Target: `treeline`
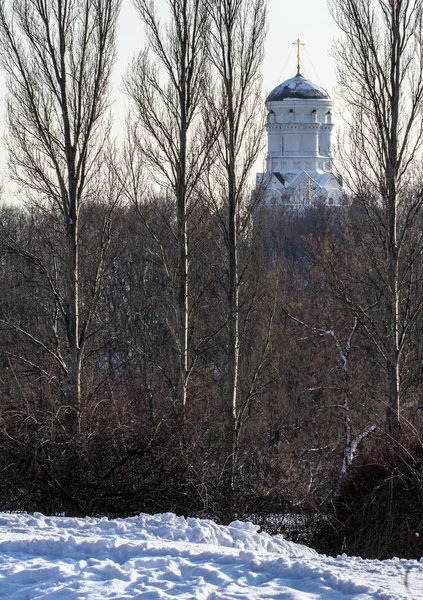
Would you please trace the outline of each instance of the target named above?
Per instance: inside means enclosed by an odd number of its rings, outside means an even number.
[[[421,48],[411,42],[423,30],[421,5],[401,1],[402,10],[375,0],[369,12],[365,0],[334,0],[333,11],[345,35],[338,56],[346,103],[343,169],[353,201],[349,209],[329,209],[315,204],[300,211],[265,205],[266,189],[251,193],[251,172],[260,153],[263,129],[260,71],[266,25],[266,8],[263,0],[170,0],[165,25],[150,0],[135,0],[148,40],[123,82],[131,102],[123,145],[111,142],[109,95],[119,3],[111,0],[61,2],[16,0],[12,11],[0,4],[0,58],[8,78],[7,139],[10,173],[23,200],[22,208],[3,206],[0,223],[1,281],[0,331],[1,387],[1,458],[0,507],[9,510],[39,510],[49,513],[127,515],[143,510],[210,515],[227,522],[235,516],[257,518],[267,529],[284,530],[333,552],[345,549],[366,555],[413,554],[420,552],[421,455],[421,315],[422,186],[415,174],[423,132],[418,127],[423,101]],[[383,54],[375,50],[380,44],[378,18],[388,31]],[[297,534],[284,519],[287,514],[301,515]]]
[[[314,207],[303,211],[258,209],[240,253],[243,283],[240,292],[240,320],[236,458],[233,489],[227,489],[224,439],[227,429],[225,410],[228,386],[227,273],[221,257],[223,243],[214,215],[204,209],[196,214],[196,247],[191,266],[192,311],[189,338],[191,369],[185,411],[177,395],[179,371],[177,335],[172,326],[175,311],[171,281],[176,269],[172,212],[165,198],[148,205],[148,222],[141,221],[131,205],[115,209],[104,265],[103,283],[86,341],[81,371],[81,400],[79,417],[69,402],[67,373],[63,365],[68,348],[65,325],[57,309],[58,277],[64,257],[61,243],[54,239],[54,218],[42,211],[3,207],[1,217],[1,330],[0,347],[2,366],[1,407],[1,508],[7,510],[38,510],[46,513],[127,515],[142,511],[171,511],[230,519],[234,516],[256,518],[269,530],[294,532],[286,513],[303,515],[295,535],[339,552],[342,539],[324,530],[330,504],[344,505],[344,489],[354,498],[349,477],[355,461],[361,464],[372,482],[371,463],[379,471],[384,463],[382,447],[401,449],[417,474],[418,453],[411,454],[407,438],[419,444],[421,424],[421,327],[414,329],[406,364],[407,398],[403,410],[403,435],[394,440],[386,432],[386,372],[371,338],[351,308],[337,296],[331,269],[336,259],[345,277],[359,281],[369,272],[360,252],[366,252],[362,210],[355,204],[349,209]],[[109,208],[93,202],[79,217],[85,252],[80,258],[80,289],[92,286],[104,223],[109,217]],[[401,470],[394,475],[387,468],[382,478],[386,486],[401,483]],[[166,270],[158,252],[158,239],[167,244]],[[389,513],[378,506],[378,525]],[[81,305],[81,320],[90,314],[90,306]],[[382,324],[383,316],[377,309],[375,318]],[[400,510],[410,511],[408,500]]]

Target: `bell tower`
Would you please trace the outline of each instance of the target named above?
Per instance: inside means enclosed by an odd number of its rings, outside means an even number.
[[[297,74],[273,89],[266,99],[268,114],[266,127],[267,137],[266,173],[257,175],[257,185],[266,185],[271,196],[277,198],[277,191],[282,198],[298,198],[302,193],[294,193],[294,190],[308,188],[307,198],[312,200],[318,196],[320,202],[324,197],[328,203],[334,204],[338,203],[337,197],[342,196],[341,183],[333,171],[331,148],[331,138],[334,126],[332,116],[333,102],[326,91],[301,75],[301,49],[304,45],[299,39],[292,43],[297,46]]]

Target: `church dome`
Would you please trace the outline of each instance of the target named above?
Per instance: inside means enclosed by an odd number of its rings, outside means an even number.
[[[329,99],[329,94],[322,88],[314,84],[298,73],[296,76],[283,82],[272,91],[267,98],[265,102],[281,101],[288,99],[303,99],[308,100],[325,99]]]

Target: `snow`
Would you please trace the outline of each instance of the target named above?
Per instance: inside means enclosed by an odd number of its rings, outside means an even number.
[[[297,74],[296,76],[285,81],[275,88],[269,95],[265,101],[268,102],[282,101],[286,99],[329,99],[328,93],[321,87],[304,78],[301,74]]]
[[[423,561],[392,559],[384,562],[344,556],[333,558],[319,555],[312,549],[286,541],[282,536],[259,533],[256,525],[236,521],[227,526],[220,526],[209,520],[178,517],[170,513],[152,516],[144,514],[126,519],[48,517],[41,514],[0,513],[0,597],[15,600],[94,600],[142,598],[146,600],[177,599],[189,600],[244,600],[269,599],[276,600],[355,599],[406,600],[423,598]]]

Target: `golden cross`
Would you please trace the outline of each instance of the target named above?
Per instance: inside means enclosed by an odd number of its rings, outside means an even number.
[[[306,45],[303,43],[301,43],[300,39],[297,39],[297,41],[292,43],[292,44],[297,46],[297,75],[301,74],[300,73],[300,62],[301,58],[300,53],[300,47]]]

